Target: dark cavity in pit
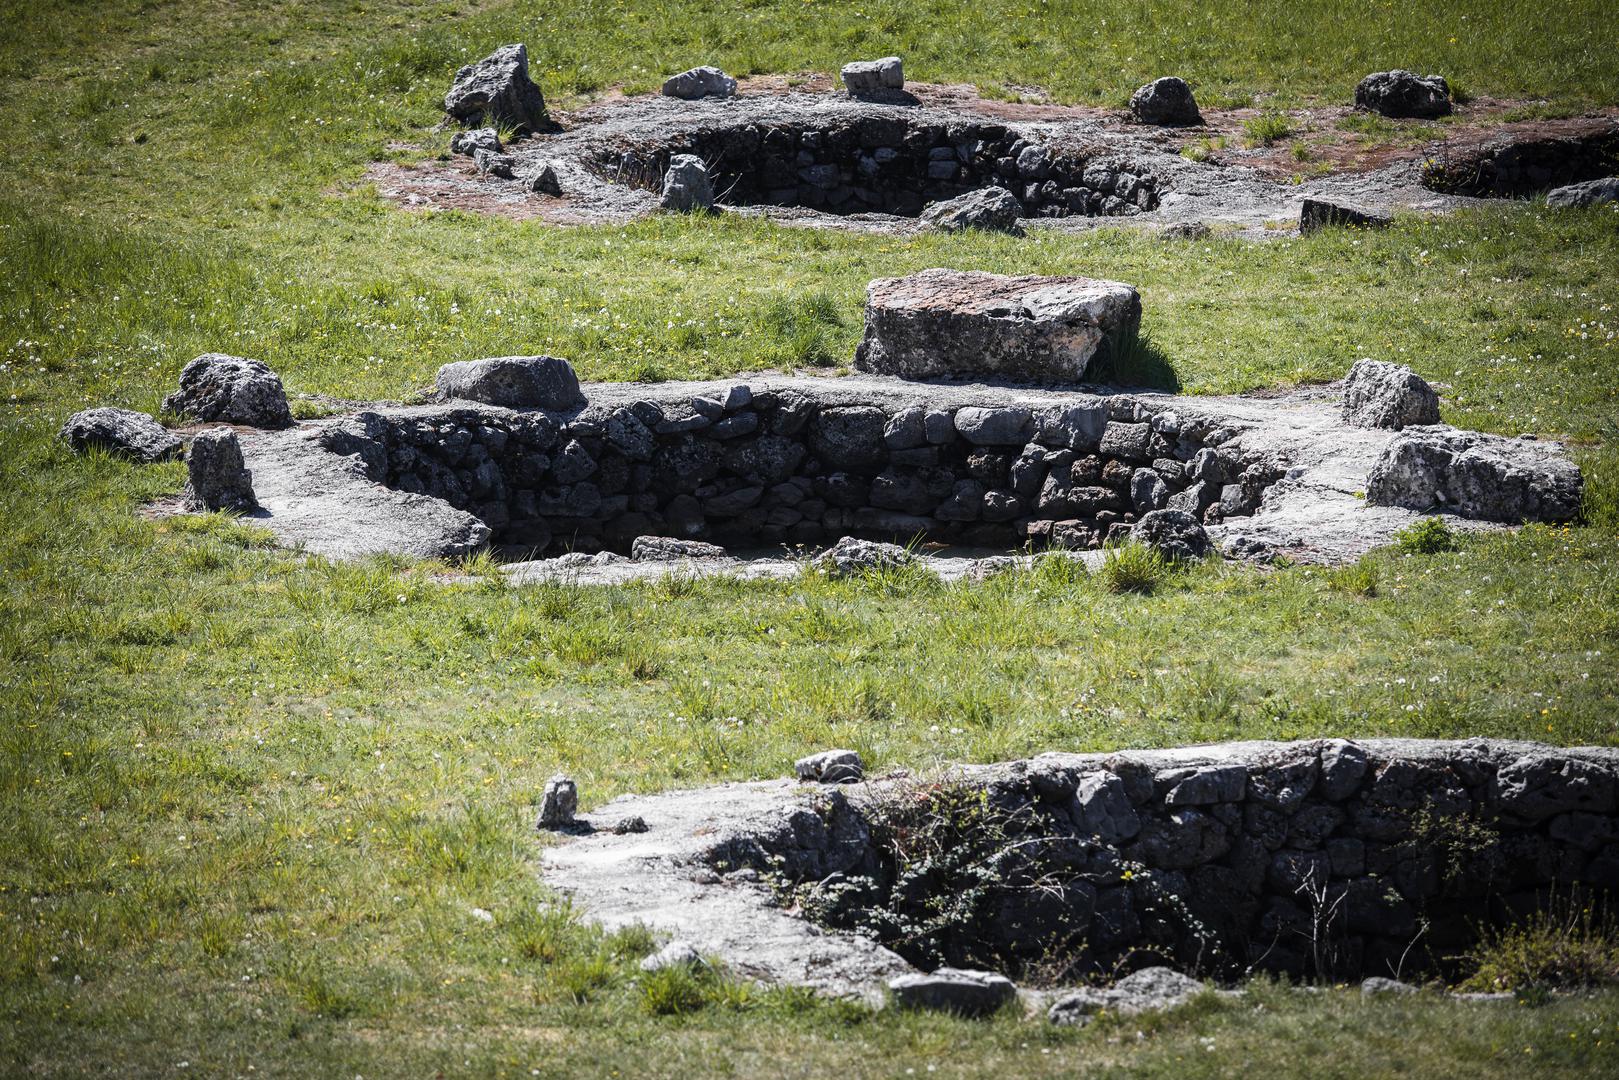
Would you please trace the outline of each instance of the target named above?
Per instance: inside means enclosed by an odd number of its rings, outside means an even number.
[[[1556,187],[1598,179],[1619,173],[1619,130],[1584,135],[1525,138],[1491,142],[1469,147],[1448,147],[1423,164],[1422,182],[1425,187],[1443,193],[1478,197],[1527,198]]]
[[[895,116],[867,116],[821,124],[759,122],[671,134],[664,142],[642,142],[597,153],[593,166],[604,179],[658,191],[672,154],[694,154],[706,162],[719,203],[809,208],[839,215],[873,212],[915,217],[929,204],[993,185],[1009,189],[1023,205],[1027,217],[1118,216],[1154,209],[1158,204],[1157,178],[1123,159],[1075,147],[1053,147],[1029,140],[1003,125],[977,122],[928,123]]]

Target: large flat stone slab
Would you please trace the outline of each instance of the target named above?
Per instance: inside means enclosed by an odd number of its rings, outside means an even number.
[[[976,271],[930,269],[907,277],[877,279],[868,286],[865,335],[853,363],[858,370],[907,378],[996,379],[1035,384],[1077,383],[1093,377],[1098,365],[1128,347],[1138,329],[1141,311],[1139,293],[1126,283],[1079,277],[1006,276]]]

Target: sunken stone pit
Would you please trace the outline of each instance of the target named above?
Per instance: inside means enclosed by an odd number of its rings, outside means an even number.
[[[616,799],[588,817],[590,832],[542,853],[545,879],[609,926],[637,922],[674,933],[748,976],[841,994],[871,994],[918,969],[970,967],[1063,983],[1159,963],[1217,979],[1257,971],[1337,980],[1440,972],[1487,927],[1508,925],[1570,896],[1601,907],[1619,887],[1619,751],[1594,748],[1561,749],[1521,742],[1326,739],[1291,743],[1244,743],[1099,754],[1051,753],[998,765],[962,766],[925,782],[901,773],[846,786],[768,781]],[[646,832],[618,836],[614,824],[633,815]]]

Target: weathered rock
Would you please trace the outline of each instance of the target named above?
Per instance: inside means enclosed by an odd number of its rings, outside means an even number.
[[[451,137],[450,146],[451,152],[471,157],[479,150],[484,150],[498,154],[503,148],[496,130],[492,128],[480,128],[458,132]]]
[[[1131,1016],[1178,1007],[1205,989],[1204,985],[1197,980],[1164,967],[1150,967],[1135,972],[1108,988],[1084,988],[1060,997],[1048,1011],[1049,1022],[1064,1026],[1083,1026],[1103,1012],[1121,1016]]]
[[[864,777],[864,766],[859,754],[853,750],[834,749],[801,758],[795,762],[795,773],[801,781],[834,784],[860,782]]]
[[[519,43],[504,46],[482,60],[459,69],[444,102],[445,111],[464,124],[504,123],[520,130],[537,131],[546,126],[545,104],[542,93],[529,77],[526,47]]]
[[[554,167],[548,164],[542,164],[526,174],[522,179],[523,186],[531,192],[559,197],[563,194],[560,182]]]
[[[1568,185],[1551,190],[1546,197],[1547,206],[1560,209],[1585,208],[1619,202],[1619,175]]]
[[[1502,813],[1515,821],[1535,823],[1562,813],[1581,812],[1607,815],[1614,812],[1617,794],[1613,774],[1580,761],[1545,754],[1529,754],[1503,767],[1497,775],[1499,805]]]
[[[1137,89],[1129,100],[1131,116],[1139,123],[1162,126],[1185,126],[1200,125],[1203,121],[1190,87],[1183,79],[1171,76],[1160,78]]]
[[[835,469],[862,469],[871,467],[882,459],[887,418],[882,410],[868,406],[852,406],[823,409],[813,417],[810,427],[810,444],[815,453]]]
[[[1214,548],[1204,528],[1191,514],[1176,509],[1163,509],[1146,512],[1130,529],[1133,538],[1156,549],[1166,557],[1175,560],[1186,560],[1202,558],[1214,552]]]
[[[1044,447],[1089,451],[1097,448],[1108,424],[1107,408],[1100,399],[1090,398],[1077,403],[1046,407],[1033,413],[1033,441]]]
[[[1073,382],[1083,380],[1096,364],[1129,347],[1140,322],[1140,299],[1135,289],[1123,283],[1071,277],[1010,277],[979,272],[932,269],[904,278],[877,279],[868,285],[865,334],[853,364],[861,370],[912,378],[1002,377],[1021,381]]]
[[[514,156],[482,148],[473,151],[472,156],[478,172],[483,175],[506,179],[514,179],[517,160]]]
[[[890,568],[904,565],[912,560],[911,553],[898,545],[864,540],[845,536],[815,559],[813,565],[829,573],[839,575],[857,574],[865,571]]]
[[[1438,75],[1423,76],[1401,69],[1367,75],[1356,87],[1355,106],[1394,118],[1432,118],[1451,113],[1450,91],[1445,79]]]
[[[1427,382],[1406,366],[1370,359],[1360,359],[1353,365],[1345,381],[1343,404],[1344,419],[1355,426],[1399,430],[1411,426],[1438,424],[1440,416],[1438,395]]]
[[[188,482],[183,494],[184,505],[195,511],[226,511],[249,513],[258,507],[253,489],[251,472],[246,468],[237,434],[228,427],[204,430],[193,437],[187,456]]]
[[[1032,428],[1032,418],[1029,409],[1019,407],[993,408],[967,406],[958,410],[953,417],[956,429],[964,439],[976,446],[1022,446],[1029,441]]]
[[[578,805],[578,795],[576,783],[567,776],[559,774],[548,779],[544,789],[537,824],[538,829],[556,829],[565,828],[574,824]]]
[[[1367,477],[1366,500],[1375,505],[1398,506],[1417,511],[1444,510],[1466,517],[1510,523],[1571,520],[1579,513],[1583,490],[1581,471],[1556,446],[1529,439],[1509,439],[1480,433],[1439,428],[1406,429],[1389,444]]]
[[[672,157],[664,177],[660,205],[662,209],[685,213],[705,212],[712,209],[715,199],[707,168],[701,158],[688,154],[677,154]]]
[[[715,66],[703,65],[669,77],[662,85],[661,93],[666,96],[687,100],[695,100],[708,97],[727,98],[735,96],[737,89],[737,80]]]
[[[81,411],[71,416],[59,433],[72,449],[81,453],[91,448],[97,448],[147,464],[179,457],[183,447],[183,441],[148,414],[119,408],[103,407]]]
[[[437,373],[436,384],[440,395],[447,399],[462,399],[513,408],[538,408],[565,410],[582,405],[584,401],[575,372],[568,360],[547,356],[507,356],[455,362],[442,366]]]
[[[929,974],[904,975],[889,981],[888,986],[896,1004],[901,1008],[946,1012],[964,1016],[984,1016],[995,1012],[1017,999],[1016,985],[1003,976],[989,972],[941,967]]]
[[[1124,782],[1116,774],[1105,771],[1096,771],[1080,775],[1071,817],[1082,834],[1093,836],[1106,844],[1117,844],[1134,838],[1140,832],[1140,819],[1128,796]]]
[[[918,218],[922,224],[944,231],[957,231],[968,229],[999,231],[1019,235],[1023,232],[1020,221],[1024,215],[1022,204],[1013,193],[999,186],[988,186],[960,196],[935,203],[924,210]]]
[[[1170,495],[1170,490],[1158,473],[1149,468],[1137,468],[1131,477],[1131,500],[1137,512],[1143,514],[1164,508]]]
[[[672,561],[696,558],[727,558],[728,554],[724,548],[713,544],[695,540],[656,536],[637,536],[631,545],[631,559],[638,561]]]
[[[1386,977],[1373,976],[1363,980],[1360,987],[1361,995],[1368,997],[1408,995],[1418,993],[1419,988],[1409,983]]]
[[[638,966],[641,971],[650,973],[668,968],[694,969],[705,966],[705,962],[696,948],[687,941],[676,939],[669,942],[656,952],[643,958]]]
[[[178,391],[166,397],[162,406],[167,410],[200,420],[222,422],[269,429],[289,427],[294,422],[280,377],[261,361],[208,352],[193,359],[181,372]]]
[[[1393,224],[1393,217],[1383,212],[1348,206],[1343,204],[1315,198],[1304,198],[1301,203],[1299,225],[1300,234],[1308,234],[1327,227],[1385,228]]]
[[[901,90],[904,85],[902,62],[898,56],[890,56],[878,60],[849,62],[841,68],[841,79],[851,95],[856,95],[884,91]]]

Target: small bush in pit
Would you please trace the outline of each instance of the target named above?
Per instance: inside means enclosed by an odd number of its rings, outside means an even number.
[[[1599,915],[1589,903],[1579,903],[1572,899],[1543,910],[1514,928],[1486,930],[1481,941],[1463,956],[1473,973],[1461,984],[1461,990],[1513,992],[1530,1001],[1550,989],[1586,988],[1619,983],[1619,928],[1611,914]]]
[[[1287,116],[1278,112],[1264,112],[1259,115],[1243,122],[1243,129],[1248,143],[1252,146],[1269,146],[1293,134],[1293,128]]]

